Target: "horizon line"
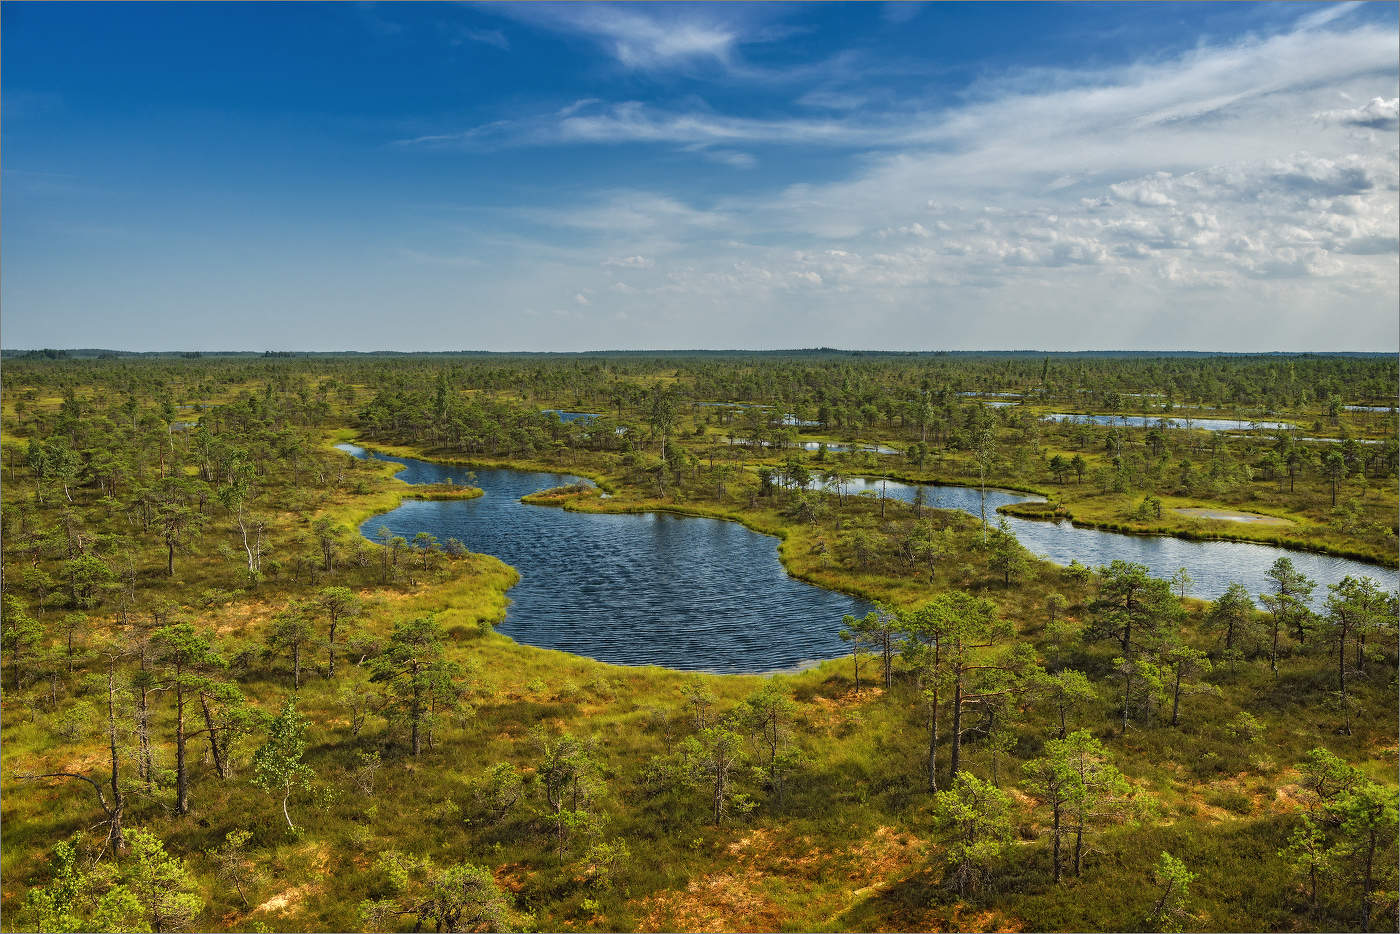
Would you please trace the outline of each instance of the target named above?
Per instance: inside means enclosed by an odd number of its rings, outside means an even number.
[[[817,347],[754,348],[596,348],[585,350],[502,350],[468,349],[434,350],[423,348],[411,350],[378,349],[370,350],[344,349],[227,349],[211,350],[172,348],[137,350],[94,347],[0,347],[0,355],[40,355],[52,353],[93,355],[136,356],[182,355],[192,358],[202,356],[260,356],[277,357],[323,355],[330,356],[353,355],[441,356],[456,355],[537,356],[579,356],[617,354],[842,354],[918,356],[963,354],[1050,355],[1066,356],[1092,354],[1247,356],[1398,356],[1400,350],[1250,350],[1242,351],[1195,349],[1084,348],[1069,350],[1050,350],[1034,348],[924,349],[887,349],[821,346]]]

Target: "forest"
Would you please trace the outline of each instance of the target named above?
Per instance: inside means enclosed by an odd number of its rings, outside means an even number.
[[[1397,917],[1397,383],[1394,355],[864,354],[820,349],[785,353],[262,355],[6,352],[0,377],[3,568],[0,699],[1,925],[15,931],[1395,930]],[[758,659],[745,675],[614,664],[522,643],[499,632],[522,572],[463,538],[394,532],[378,518],[416,500],[463,509],[493,493],[471,483],[404,483],[393,461],[349,456],[343,445],[477,471],[530,469],[579,479],[525,496],[520,506],[545,514],[708,516],[769,536],[787,574],[872,607],[815,624],[840,638],[842,653],[775,673]],[[1261,581],[1201,595],[1187,570],[1164,576],[1133,560],[1051,562],[1020,541],[1012,521],[1197,542],[1250,542],[1286,549]],[[933,483],[980,493],[980,511],[938,508],[916,491]],[[1318,555],[1366,568],[1323,583],[1299,568]],[[989,489],[1027,494],[1000,509],[985,506]],[[889,483],[916,489],[911,502],[885,495]]]

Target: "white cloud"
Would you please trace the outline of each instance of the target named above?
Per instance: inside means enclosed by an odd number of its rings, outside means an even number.
[[[701,154],[709,160],[735,168],[744,169],[754,168],[757,164],[757,159],[751,154],[735,150],[717,149],[701,149]]]
[[[1177,204],[1163,192],[1159,183],[1163,176],[1169,177],[1165,172],[1151,179],[1127,183],[1112,184],[1109,189],[1115,197],[1141,206],[1154,207],[1170,207]]]
[[[871,332],[889,336],[881,345],[980,346],[1189,346],[1339,349],[1392,346],[1397,280],[1397,199],[1400,159],[1394,139],[1369,131],[1371,122],[1395,119],[1395,31],[1362,25],[1344,31],[1333,22],[1270,38],[1197,48],[1174,59],[1058,74],[1008,75],[981,84],[954,106],[844,109],[817,94],[798,101],[828,114],[761,118],[640,104],[587,101],[557,113],[473,131],[473,145],[656,144],[721,159],[777,145],[862,151],[845,178],[731,195],[699,194],[683,184],[654,191],[612,191],[528,217],[552,228],[585,232],[558,272],[541,277],[539,305],[556,304],[586,282],[598,290],[592,313],[626,311],[634,317],[633,345],[712,345],[792,344],[792,333],[820,333],[824,342],[869,346]],[[781,179],[783,160],[763,158],[764,170]],[[1338,100],[1369,104],[1338,110]],[[1067,318],[1088,328],[1064,329]]]
[[[601,99],[589,97],[578,100],[558,110],[555,115],[561,118],[567,117],[581,110],[594,105],[602,103]]]
[[[844,111],[853,110],[860,107],[866,103],[869,98],[864,94],[825,89],[809,91],[798,98],[797,104],[808,107]]]
[[[503,31],[497,30],[464,29],[460,33],[460,39],[490,45],[502,50],[509,50],[509,42]]]
[[[618,258],[609,258],[603,261],[603,265],[608,266],[616,266],[630,268],[650,268],[654,265],[654,261],[646,257],[639,255],[634,255]]]
[[[967,103],[949,108],[909,102],[894,110],[866,108],[823,116],[752,117],[728,115],[704,109],[667,109],[635,101],[599,103],[400,141],[404,144],[479,147],[646,143],[694,149],[789,146],[887,152],[888,174],[898,170],[901,159],[915,172],[937,162],[952,187],[1001,188],[1033,178],[1052,190],[1069,178],[1079,187],[1108,172],[1118,181],[1156,171],[1186,170],[1233,159],[1270,157],[1306,134],[1327,97],[1339,90],[1395,86],[1395,32],[1375,27],[1360,27],[1347,32],[1297,32],[1225,46],[1202,47],[1173,60],[1084,72],[1033,72],[1021,77],[1006,75],[975,88]],[[1386,119],[1385,98],[1375,119]]]
[[[1296,25],[1301,32],[1319,28],[1336,20],[1361,7],[1362,3],[1357,0],[1351,0],[1351,2],[1336,3],[1301,17]]]
[[[1386,98],[1374,97],[1366,104],[1359,107],[1324,111],[1314,115],[1320,119],[1365,128],[1393,132],[1400,126],[1400,98]]]
[[[631,237],[661,233],[703,234],[709,236],[729,225],[728,216],[724,212],[696,209],[678,199],[649,192],[620,190],[604,193],[592,203],[555,211],[529,210],[522,213],[544,223],[594,231],[604,235]]]
[[[486,10],[527,22],[539,28],[583,37],[595,43],[624,67],[637,70],[657,70],[688,64],[697,60],[728,61],[736,45],[744,39],[734,22],[723,19],[716,11],[659,7],[651,8],[623,5],[558,3],[490,5]]]

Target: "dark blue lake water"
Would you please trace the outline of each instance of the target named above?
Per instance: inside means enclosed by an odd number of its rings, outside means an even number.
[[[577,513],[519,503],[521,495],[580,480],[569,474],[485,469],[475,471],[474,484],[486,491],[483,497],[462,501],[405,501],[399,508],[365,522],[360,531],[372,539],[382,524],[406,538],[425,530],[442,540],[456,536],[471,550],[494,555],[519,570],[522,581],[510,591],[512,603],[499,631],[522,643],[579,654],[607,662],[726,673],[779,671],[845,654],[838,632],[843,614],[863,614],[871,608],[864,601],[794,580],[780,566],[776,539],[754,532],[735,522],[661,514],[607,515]],[[445,482],[468,483],[468,469],[370,453],[371,457],[406,465],[397,476],[410,484]],[[339,445],[354,456],[367,456],[362,447]]]
[[[598,515],[523,505],[521,495],[581,480],[569,474],[498,469],[477,470],[472,482],[468,469],[373,453],[352,445],[338,445],[349,454],[403,464],[398,477],[408,483],[474,482],[486,495],[467,501],[407,501],[395,510],[365,522],[360,531],[373,540],[381,524],[409,539],[419,531],[460,539],[469,549],[498,557],[521,572],[506,619],[497,629],[518,641],[617,663],[730,673],[784,670],[846,654],[838,635],[842,615],[869,611],[864,601],[794,580],[781,567],[774,539],[728,521],[660,514]],[[1256,594],[1268,589],[1266,570],[1282,555],[1318,583],[1314,604],[1320,607],[1328,586],[1346,575],[1369,576],[1391,591],[1400,585],[1397,571],[1369,563],[1258,544],[1129,535],[1007,516],[1010,529],[1029,550],[1063,566],[1074,559],[1091,568],[1118,559],[1145,564],[1154,576],[1169,578],[1184,566],[1193,579],[1188,595],[1214,600],[1235,580]],[[975,488],[923,484],[926,506],[979,514],[980,492]],[[879,495],[912,504],[917,485],[856,478],[845,489],[855,495]],[[991,522],[998,521],[997,506],[1041,498],[989,488],[985,505]]]

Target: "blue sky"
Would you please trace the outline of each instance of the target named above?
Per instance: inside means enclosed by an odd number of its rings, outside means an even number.
[[[123,349],[582,349],[835,346],[890,349],[1078,348],[1397,350],[1397,165],[1397,6],[1393,4],[620,4],[4,4],[0,9],[4,255],[0,339],[5,347],[96,346]]]

